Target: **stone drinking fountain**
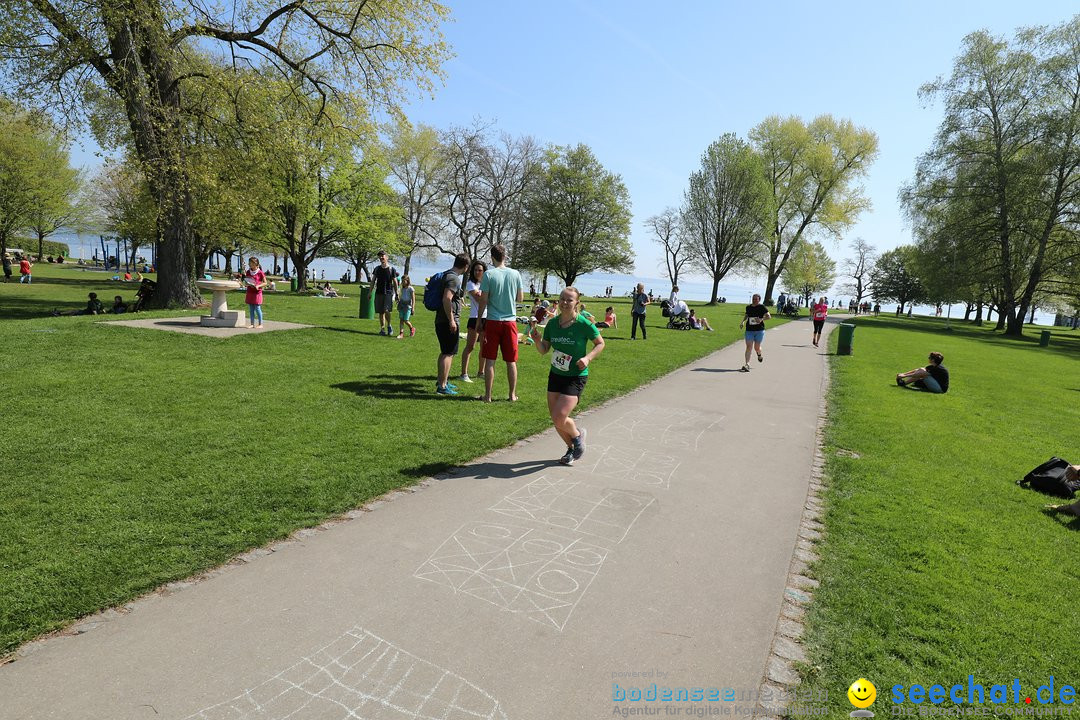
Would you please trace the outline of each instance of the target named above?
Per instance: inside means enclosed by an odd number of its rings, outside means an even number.
[[[244,327],[244,310],[229,310],[227,304],[227,291],[239,289],[243,286],[239,282],[232,280],[202,280],[196,280],[196,285],[201,289],[213,291],[211,315],[200,317],[200,325],[208,327]]]

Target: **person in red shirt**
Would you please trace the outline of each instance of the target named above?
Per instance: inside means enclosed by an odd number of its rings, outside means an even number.
[[[263,288],[266,283],[265,274],[261,267],[259,260],[252,256],[249,260],[249,267],[244,276],[244,281],[247,286],[245,300],[249,308],[250,318],[249,328],[262,328],[263,322],[262,304],[263,300]]]
[[[825,297],[821,297],[816,305],[812,305],[812,312],[813,330],[812,343],[814,347],[819,347],[820,337],[828,312],[828,305]]]
[[[32,284],[32,264],[28,256],[24,255],[20,262],[20,272],[21,276],[20,283]]]

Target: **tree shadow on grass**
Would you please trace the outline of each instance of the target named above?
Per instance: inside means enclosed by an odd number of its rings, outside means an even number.
[[[1025,325],[1024,330],[1025,334],[1019,337],[1007,336],[1000,332],[974,326],[960,320],[951,321],[951,329],[946,329],[943,318],[900,318],[880,316],[875,318],[869,317],[852,318],[848,321],[867,330],[882,328],[920,332],[939,337],[958,337],[1001,346],[1009,346],[1058,354],[1080,359],[1080,335],[1070,334],[1068,329]],[[1052,333],[1050,344],[1047,348],[1039,346],[1040,334],[1047,329]]]

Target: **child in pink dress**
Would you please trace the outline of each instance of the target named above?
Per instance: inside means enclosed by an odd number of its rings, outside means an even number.
[[[263,318],[262,308],[263,298],[263,288],[266,283],[265,274],[260,265],[259,259],[252,256],[249,260],[249,267],[244,276],[244,281],[247,287],[245,301],[248,305],[250,318],[249,328],[262,328]]]

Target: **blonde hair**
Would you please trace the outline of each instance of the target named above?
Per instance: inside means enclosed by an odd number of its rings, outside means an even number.
[[[401,283],[403,288],[411,286],[411,281],[409,275],[402,275]]]

